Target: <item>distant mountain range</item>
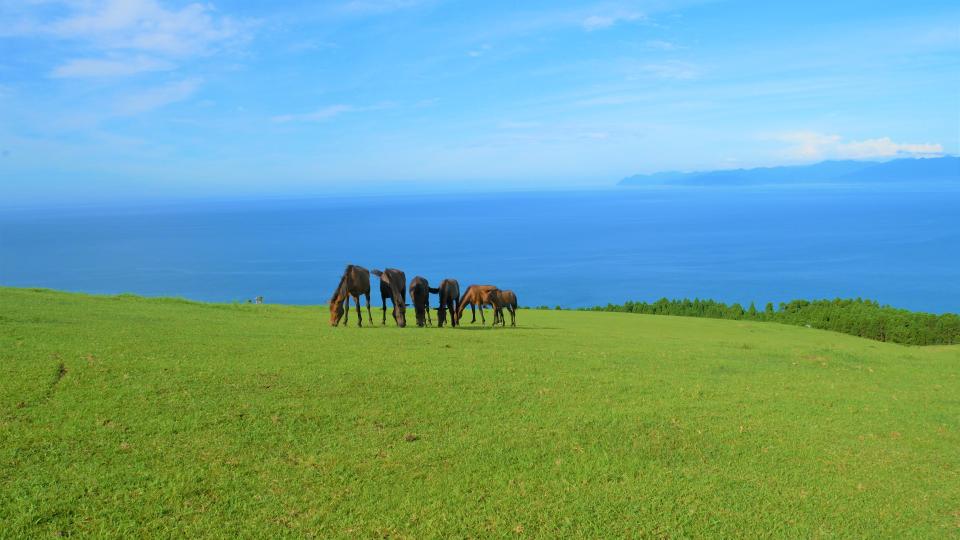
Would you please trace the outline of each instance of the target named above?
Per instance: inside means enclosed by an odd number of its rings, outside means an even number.
[[[617,184],[625,186],[666,185],[707,186],[727,186],[789,184],[854,184],[916,182],[960,182],[960,157],[947,156],[936,158],[908,158],[882,162],[856,161],[826,161],[810,165],[693,172],[664,172],[646,175],[635,175],[623,179]]]

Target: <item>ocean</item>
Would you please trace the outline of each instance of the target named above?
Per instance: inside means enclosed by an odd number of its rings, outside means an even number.
[[[207,301],[242,302],[261,294],[267,303],[319,304],[326,303],[346,263],[373,268],[393,267],[405,270],[408,280],[420,274],[435,285],[448,276],[459,280],[462,288],[471,283],[493,284],[516,291],[521,305],[579,307],[638,300],[699,297],[759,306],[802,298],[864,297],[902,308],[940,313],[960,311],[960,191],[955,188],[681,188],[430,195],[349,196],[150,204],[94,208],[5,210],[0,215],[0,285],[113,294],[127,292],[150,296],[175,296]],[[373,286],[372,303],[379,306],[379,289]]]

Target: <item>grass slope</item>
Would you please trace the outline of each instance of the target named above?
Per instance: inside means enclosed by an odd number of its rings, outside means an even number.
[[[960,347],[909,348],[820,331],[773,324],[609,313],[520,311],[517,329],[329,328],[324,308],[204,304],[130,297],[99,297],[44,291],[0,288],[0,519],[3,535],[38,537],[67,534],[181,536],[460,537],[819,536],[957,537],[960,526]]]

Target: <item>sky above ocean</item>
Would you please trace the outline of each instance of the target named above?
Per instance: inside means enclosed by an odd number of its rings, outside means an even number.
[[[436,0],[372,0],[265,2],[233,0],[199,3],[168,0],[45,1],[0,2],[0,199],[11,205],[182,197],[344,193],[408,185],[415,189],[502,189],[608,185],[634,173],[805,163],[825,159],[868,159],[959,153],[960,4],[944,1],[890,2],[599,1],[459,2]]]

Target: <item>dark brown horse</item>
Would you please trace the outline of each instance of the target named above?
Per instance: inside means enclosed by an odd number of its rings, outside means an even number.
[[[420,276],[416,276],[411,281],[409,289],[410,295],[415,311],[417,326],[422,327],[428,322],[432,326],[429,301],[430,288],[427,280]]]
[[[370,311],[370,278],[368,269],[355,265],[347,265],[340,281],[331,298],[329,304],[331,326],[337,326],[342,318],[346,327],[348,321],[349,311],[349,300],[351,296],[355,299],[358,321],[358,326],[362,326],[362,320],[359,295],[365,295],[369,320],[373,321]]]
[[[373,270],[370,272],[380,278],[380,290],[383,303],[383,315],[382,324],[385,325],[386,321],[386,308],[387,298],[390,298],[393,305],[393,317],[396,323],[400,327],[405,327],[406,293],[406,280],[404,272],[397,269],[388,268],[383,271]]]
[[[485,318],[483,312],[483,304],[489,305],[485,298],[486,292],[498,288],[492,285],[470,285],[463,294],[459,300],[457,310],[457,319],[458,323],[462,318],[462,314],[468,304],[471,307],[472,317],[471,323],[475,323],[476,317],[475,307],[479,307],[482,322],[485,326]]]
[[[493,289],[485,293],[485,302],[492,305],[495,313],[494,326],[499,322],[501,326],[505,326],[505,320],[503,314],[503,308],[507,309],[511,315],[511,326],[516,326],[515,318],[515,314],[518,304],[516,294],[510,290]]]
[[[458,280],[448,278],[442,281],[439,288],[431,288],[430,293],[439,294],[438,321],[438,326],[441,328],[446,320],[446,312],[449,311],[451,327],[459,326],[458,310],[460,291]]]

